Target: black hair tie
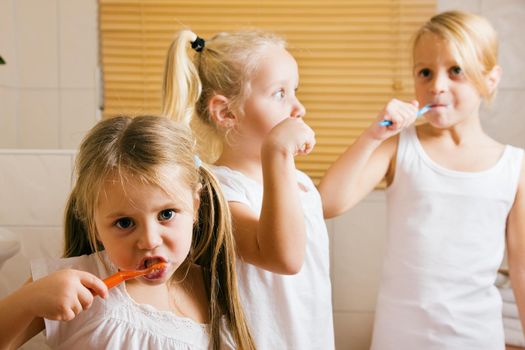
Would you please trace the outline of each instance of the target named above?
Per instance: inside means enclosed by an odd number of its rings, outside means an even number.
[[[197,37],[191,44],[192,49],[193,49],[197,52],[201,52],[203,49],[205,45],[205,40],[197,36]]]

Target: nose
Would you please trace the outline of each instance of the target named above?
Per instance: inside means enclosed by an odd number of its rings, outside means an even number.
[[[445,72],[436,73],[432,81],[431,89],[432,93],[437,94],[439,94],[447,91],[448,89],[448,76]]]
[[[139,236],[137,244],[138,248],[142,250],[152,250],[161,245],[163,241],[162,236],[162,226],[155,223],[147,223],[139,233]]]
[[[297,97],[294,97],[294,101],[292,102],[292,106],[291,117],[295,118],[299,118],[304,117],[304,116],[306,112],[305,108],[302,104],[298,99]]]

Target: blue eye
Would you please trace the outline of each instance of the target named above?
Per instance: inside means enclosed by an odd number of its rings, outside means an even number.
[[[158,218],[161,221],[167,221],[173,218],[175,214],[175,210],[171,209],[166,209],[168,210],[164,210],[159,213]]]
[[[121,229],[128,229],[135,225],[132,219],[126,217],[118,219],[115,223],[115,227],[116,226]]]
[[[418,74],[420,76],[426,78],[430,76],[431,75],[431,71],[429,69],[425,68],[421,70],[420,70]]]
[[[272,95],[276,97],[280,99],[281,99],[285,97],[285,93],[283,89],[281,89],[279,90]]]
[[[450,70],[453,76],[454,75],[460,75],[462,74],[462,70],[459,66],[455,66],[450,69]]]

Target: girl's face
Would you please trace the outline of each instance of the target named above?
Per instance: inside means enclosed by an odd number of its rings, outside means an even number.
[[[262,141],[274,126],[287,118],[302,117],[305,113],[305,109],[296,96],[299,80],[297,63],[290,53],[283,48],[276,46],[270,46],[260,60],[257,70],[250,80],[250,92],[243,105],[244,116],[238,122],[237,128],[243,139],[260,145]]]
[[[431,110],[425,114],[425,118],[436,128],[448,128],[471,118],[478,118],[481,99],[479,91],[466,77],[462,69],[458,64],[447,42],[433,33],[425,33],[420,38],[414,50],[414,69],[416,97],[421,107],[428,104],[432,106]]]
[[[143,269],[157,262],[168,262],[168,269],[136,279],[142,283],[153,284],[166,283],[187,256],[191,245],[194,213],[198,205],[198,199],[188,186],[178,185],[175,198],[157,186],[145,183],[131,177],[124,185],[116,176],[108,179],[103,187],[95,213],[95,221],[98,239],[102,243],[109,258],[120,270],[134,270]],[[170,171],[169,176],[170,183],[177,185],[183,183],[176,171]]]

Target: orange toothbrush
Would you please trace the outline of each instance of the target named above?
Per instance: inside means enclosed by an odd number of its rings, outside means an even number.
[[[124,281],[159,271],[167,267],[167,263],[163,262],[159,262],[147,268],[142,270],[132,271],[120,271],[114,274],[103,280],[103,281],[109,289],[119,284]]]

